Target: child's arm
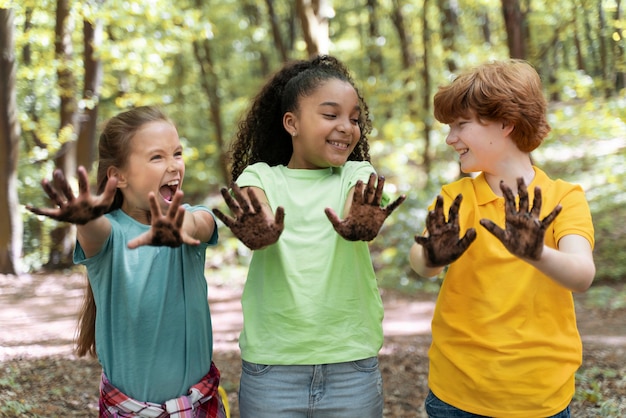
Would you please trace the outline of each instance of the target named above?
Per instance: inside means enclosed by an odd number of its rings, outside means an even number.
[[[433,277],[440,273],[443,267],[458,259],[467,249],[476,238],[476,232],[474,228],[469,228],[463,237],[459,239],[460,229],[458,219],[458,214],[463,195],[458,194],[450,207],[447,222],[443,210],[443,196],[438,196],[433,210],[428,213],[426,221],[427,236],[415,236],[415,242],[410,251],[409,258],[410,264],[414,271],[423,277]]]
[[[109,222],[103,215],[113,202],[116,190],[117,179],[113,177],[108,180],[104,192],[97,196],[92,196],[89,190],[88,177],[86,170],[82,166],[78,168],[79,195],[75,196],[67,180],[60,169],[54,171],[52,184],[45,178],[41,183],[44,190],[49,197],[57,206],[56,208],[37,208],[27,205],[27,209],[36,214],[46,216],[59,221],[77,224],[77,238],[87,257],[96,254],[109,236],[111,227]]]
[[[547,247],[544,242],[545,231],[562,210],[560,205],[553,209],[543,220],[539,219],[542,202],[541,188],[536,187],[532,208],[529,208],[529,201],[527,189],[522,178],[518,179],[519,211],[516,207],[515,197],[510,188],[501,182],[500,186],[505,198],[506,224],[504,229],[497,226],[491,220],[483,219],[479,223],[499,239],[510,252],[529,263],[562,285],[573,291],[585,291],[591,284],[595,275],[595,266],[593,260],[591,246],[584,237],[576,235],[569,235],[562,238],[558,244],[558,250]]]
[[[406,196],[402,195],[384,208],[380,207],[385,180],[382,176],[378,178],[378,183],[375,187],[376,176],[373,172],[369,178],[367,188],[360,179],[356,184],[349,194],[344,213],[345,219],[341,220],[332,208],[326,208],[325,212],[337,233],[347,240],[352,241],[370,241],[376,237],[387,217],[405,200]]]
[[[193,245],[197,245],[202,242],[208,242],[214,231],[215,223],[211,215],[205,211],[188,212],[181,206],[183,197],[183,192],[178,190],[174,196],[166,214],[162,214],[161,210],[155,195],[151,192],[149,195],[151,214],[151,228],[145,233],[128,242],[128,248],[133,249],[143,245],[178,247],[183,244]]]
[[[247,187],[241,190],[234,181],[231,185],[234,198],[230,194],[227,188],[221,188],[221,194],[234,216],[227,216],[215,207],[213,212],[233,233],[239,240],[252,250],[261,249],[276,242],[284,229],[284,209],[279,206],[274,215],[263,190],[255,187]]]

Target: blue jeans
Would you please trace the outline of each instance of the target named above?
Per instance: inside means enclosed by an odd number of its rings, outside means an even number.
[[[239,408],[241,418],[274,418],[278,417],[301,418],[323,417],[328,418],[381,418],[383,409],[382,380],[377,357],[344,363],[315,365],[263,365],[242,361],[242,370],[239,393]]]
[[[425,401],[426,412],[427,412],[429,418],[479,418],[485,416],[470,413],[459,409],[442,401],[433,394],[430,390]],[[548,418],[570,418],[570,411],[569,406],[566,409],[555,415]]]

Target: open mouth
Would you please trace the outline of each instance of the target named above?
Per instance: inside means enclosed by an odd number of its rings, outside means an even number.
[[[335,147],[340,148],[344,150],[347,150],[349,147],[349,143],[340,142],[334,141],[329,141],[331,140],[327,141],[329,144]]]
[[[174,195],[178,189],[180,185],[180,181],[178,180],[173,180],[161,186],[159,191],[161,196],[165,201],[170,202],[172,201]]]

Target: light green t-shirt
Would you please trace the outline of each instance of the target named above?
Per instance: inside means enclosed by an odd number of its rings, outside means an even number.
[[[382,325],[383,309],[367,243],[347,241],[337,234],[324,212],[324,208],[331,207],[341,218],[349,190],[361,179],[366,183],[374,168],[367,162],[349,162],[342,167],[317,170],[291,169],[259,163],[247,167],[237,180],[239,187],[254,186],[264,190],[273,211],[280,205],[285,209],[285,228],[277,243],[254,252],[242,298],[244,326],[240,339],[242,358],[246,361],[263,364],[301,365],[345,362],[376,356],[382,345],[383,339]]]
[[[206,247],[217,242],[217,227],[209,243],[202,243],[196,246],[184,245],[174,248],[162,246],[142,246],[136,249],[127,249],[128,241],[149,230],[150,226],[138,222],[119,209],[106,215],[111,223],[111,234],[99,253],[87,259],[78,241],[74,253],[74,263],[86,265],[97,308],[96,327],[96,350],[98,358],[109,381],[127,395],[137,400],[158,403],[183,395],[209,371],[212,357],[212,331],[204,272]],[[184,205],[187,210],[209,210],[202,207]]]

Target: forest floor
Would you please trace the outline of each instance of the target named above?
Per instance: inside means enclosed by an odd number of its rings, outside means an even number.
[[[0,276],[0,417],[80,417],[97,416],[98,385],[101,369],[94,359],[77,358],[72,355],[72,344],[78,311],[83,293],[84,279],[81,274],[51,275]],[[436,294],[409,294],[381,289],[385,309],[384,329],[385,342],[379,358],[383,376],[385,401],[384,416],[390,418],[425,417],[423,403],[427,390],[427,352],[430,341],[430,323]],[[577,393],[572,405],[572,417],[626,417],[626,307],[611,308],[588,303],[588,294],[576,295],[578,322],[584,346],[584,360],[577,377]],[[238,418],[237,391],[241,367],[237,340],[242,323],[240,304],[241,284],[229,284],[209,278],[209,298],[214,329],[214,360],[222,375],[222,386],[227,390],[232,418]],[[607,293],[624,292],[624,286],[613,286]]]

